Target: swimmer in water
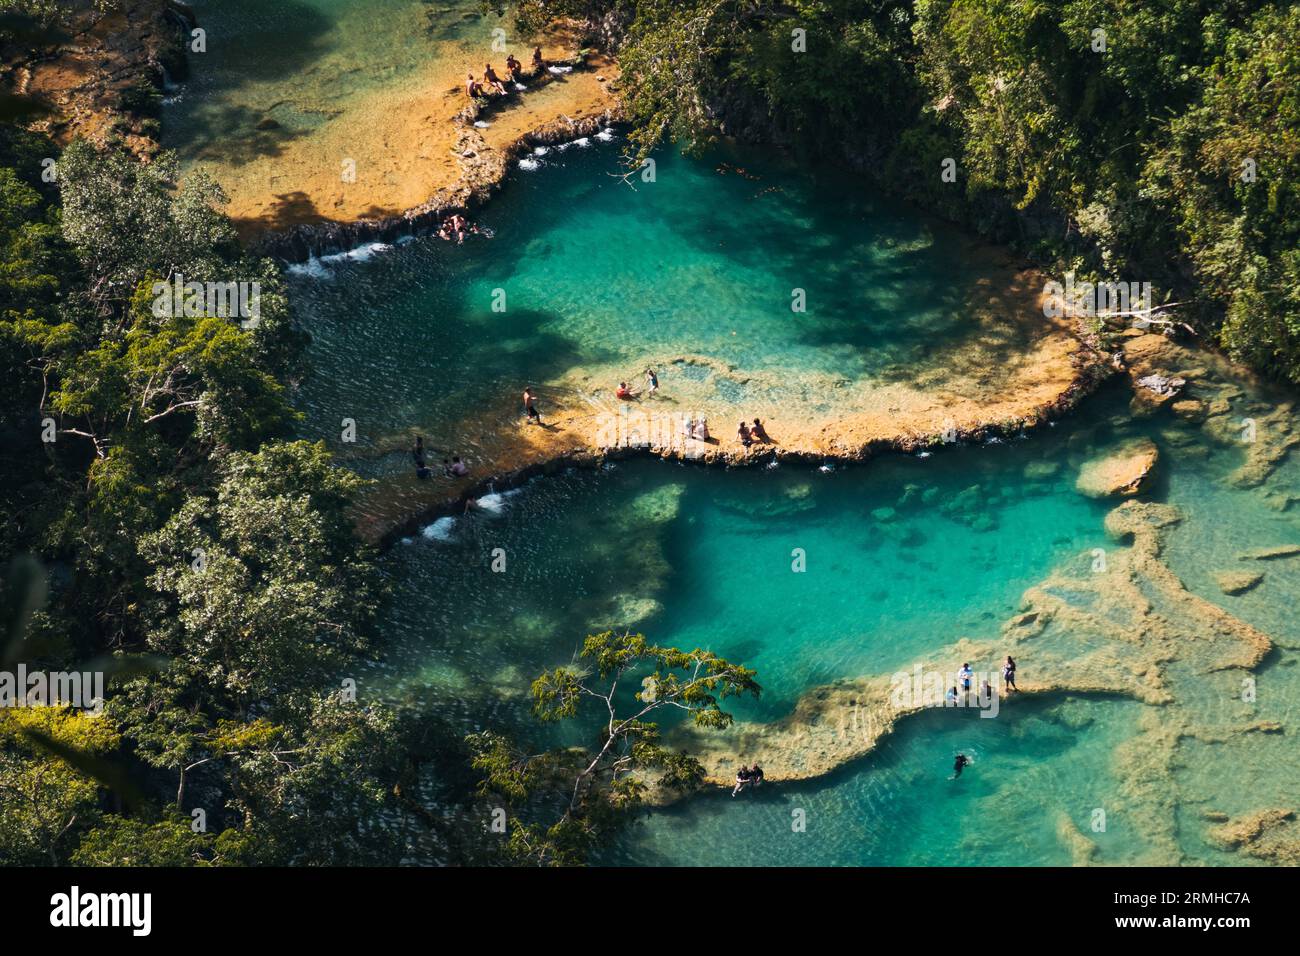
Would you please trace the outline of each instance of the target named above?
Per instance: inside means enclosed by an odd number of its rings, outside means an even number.
[[[963,770],[971,761],[963,753],[958,753],[955,758],[954,763],[954,773],[952,779],[957,779],[961,775]]]

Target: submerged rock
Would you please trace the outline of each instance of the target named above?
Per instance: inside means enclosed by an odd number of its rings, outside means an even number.
[[[1300,861],[1300,831],[1295,822],[1295,811],[1288,808],[1268,808],[1245,814],[1226,823],[1210,828],[1206,834],[1210,841],[1225,849],[1241,851],[1250,856],[1285,865],[1294,865]]]
[[[1240,560],[1275,560],[1300,555],[1300,545],[1291,544],[1262,548],[1244,552],[1239,555]]]
[[[679,515],[681,498],[687,487],[681,483],[672,483],[637,496],[623,511],[624,525],[631,531],[644,524],[661,524],[673,521]]]
[[[1044,460],[1028,462],[1023,471],[1024,477],[1029,480],[1040,480],[1052,478],[1060,471],[1061,465],[1060,461]]]
[[[1057,838],[1070,854],[1072,866],[1088,866],[1093,863],[1098,852],[1098,846],[1078,828],[1068,814],[1062,812],[1058,814],[1056,830]]]
[[[1219,587],[1226,595],[1236,595],[1244,593],[1254,588],[1262,581],[1264,576],[1262,572],[1227,571],[1218,573],[1215,577]]]
[[[1117,450],[1089,460],[1082,467],[1075,487],[1079,492],[1090,497],[1098,498],[1135,495],[1142,489],[1152,472],[1158,459],[1158,449],[1154,442],[1145,438],[1126,443]]]
[[[641,623],[662,612],[663,606],[658,600],[633,594],[619,594],[610,599],[607,611],[593,618],[590,623],[590,630],[595,634],[611,627],[635,629]]]
[[[1193,423],[1199,423],[1207,417],[1209,411],[1205,403],[1194,399],[1184,399],[1173,402],[1170,407],[1173,413],[1180,418]]]

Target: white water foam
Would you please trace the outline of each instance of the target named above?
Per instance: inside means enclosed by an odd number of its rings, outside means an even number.
[[[336,265],[347,262],[362,262],[381,254],[392,250],[393,246],[384,242],[374,241],[343,252],[328,254],[320,257],[312,256],[306,263],[294,264],[287,267],[288,273],[316,278],[327,278],[332,275],[331,268]]]
[[[521,493],[521,489],[515,489],[503,492],[493,492],[479,498],[475,503],[478,508],[491,514],[498,515],[503,513],[509,499],[514,497]]]
[[[424,539],[446,542],[453,540],[452,534],[456,521],[455,516],[443,516],[421,530]]]

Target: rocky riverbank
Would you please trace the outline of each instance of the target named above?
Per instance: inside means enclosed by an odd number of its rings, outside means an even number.
[[[134,155],[147,160],[159,151],[159,94],[167,80],[183,80],[188,72],[183,43],[194,21],[187,7],[171,0],[123,0],[107,14],[96,11],[89,2],[67,2],[65,22],[44,30],[30,30],[5,45],[0,73],[0,91],[28,100],[36,113],[28,122],[32,128],[48,135],[61,146],[78,137],[102,144],[115,137]]]
[[[358,508],[358,526],[364,538],[388,544],[440,515],[458,512],[475,496],[521,483],[538,474],[637,455],[731,467],[803,462],[829,467],[892,452],[923,454],[949,444],[1011,441],[1064,416],[1114,372],[1109,357],[1080,342],[1067,321],[1044,318],[1040,305],[1042,276],[1028,271],[1016,273],[995,294],[981,288],[969,305],[970,336],[937,358],[934,366],[908,378],[853,381],[795,369],[751,372],[699,354],[650,356],[647,362],[659,370],[661,390],[622,401],[611,390],[620,381],[639,381],[641,369],[618,364],[572,369],[561,379],[538,387],[543,426],[526,424],[516,396],[509,396],[474,420],[460,422],[439,440],[475,449],[469,477],[420,481],[403,466],[401,474],[380,480]],[[408,434],[388,436],[370,456],[403,456],[417,429]],[[746,448],[737,437],[737,422],[761,418],[766,434]],[[707,419],[712,433],[707,442],[684,435],[687,420]]]

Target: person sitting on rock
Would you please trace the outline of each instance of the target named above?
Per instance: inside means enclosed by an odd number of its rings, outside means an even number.
[[[516,82],[520,82],[522,75],[522,64],[512,54],[508,54],[506,61],[506,67],[512,78]]]
[[[534,48],[532,59],[532,63],[535,71],[541,71],[545,65],[540,44]]]
[[[733,797],[752,782],[752,773],[743,763],[737,772],[735,785],[732,795]]]
[[[768,443],[770,440],[760,419],[756,417],[753,421],[751,432],[753,439],[762,443]]]
[[[742,420],[739,424],[737,436],[743,447],[747,449],[752,445],[753,441],[752,435],[747,424]]]
[[[472,99],[485,95],[482,85],[475,79],[472,73],[468,73],[466,83],[466,92],[468,97]]]
[[[629,387],[626,382],[621,382],[616,392],[616,397],[622,400],[628,400],[633,398],[634,394]]]
[[[484,79],[486,83],[500,95],[503,96],[507,94],[506,88],[489,63],[485,67]]]
[[[693,437],[700,441],[709,442],[710,435],[706,419],[701,418],[694,424]]]

